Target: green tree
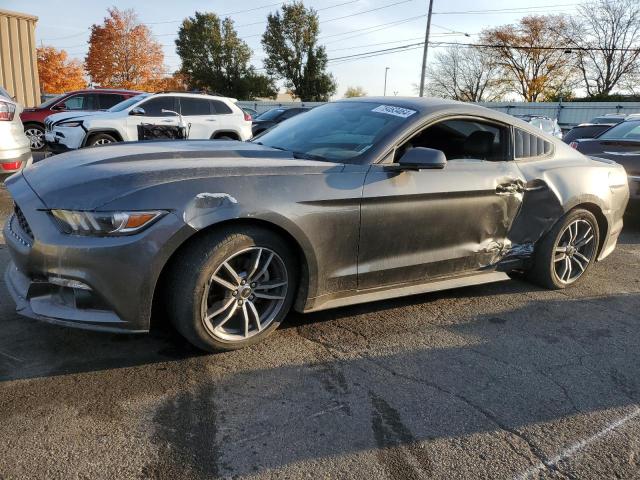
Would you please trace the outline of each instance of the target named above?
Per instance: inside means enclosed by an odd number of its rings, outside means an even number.
[[[227,96],[243,99],[253,99],[257,97],[274,97],[277,93],[273,79],[258,73],[249,63],[252,51],[244,41],[239,38],[232,21],[228,18],[221,20],[216,14],[196,12],[194,17],[186,18],[182,23],[176,40],[177,52],[182,62],[180,73],[185,77],[190,88],[209,90]]]
[[[302,2],[294,2],[282,6],[282,10],[268,16],[267,28],[262,38],[262,44],[267,56],[264,62],[265,68],[269,74],[285,81],[285,86],[297,97],[304,101],[326,101],[336,92],[337,86],[335,80],[332,75],[326,72],[327,62],[327,56],[324,46],[318,46],[319,22],[317,13],[313,8],[307,9]]]
[[[344,95],[345,98],[362,97],[367,95],[367,92],[360,86],[357,86],[353,87],[348,87]]]

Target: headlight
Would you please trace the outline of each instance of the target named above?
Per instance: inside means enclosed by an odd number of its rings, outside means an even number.
[[[77,127],[82,125],[82,121],[64,121],[57,124],[56,125],[56,126],[67,127]]]
[[[51,213],[64,233],[88,236],[110,236],[127,235],[139,232],[153,223],[166,213],[162,211],[126,212],[96,212],[61,210],[51,210]]]

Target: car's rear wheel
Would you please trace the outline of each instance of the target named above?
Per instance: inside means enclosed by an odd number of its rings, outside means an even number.
[[[86,146],[98,146],[110,144],[117,143],[117,139],[111,135],[103,133],[104,134],[97,134],[91,137],[88,142]]]
[[[43,149],[45,145],[44,130],[42,126],[34,124],[27,124],[24,128],[25,135],[29,138],[30,142],[30,148],[33,150],[39,150]]]
[[[234,231],[219,232],[200,238],[187,248],[173,264],[173,273],[167,288],[170,293],[168,311],[172,322],[178,331],[194,345],[208,351],[231,350],[244,347],[261,341],[280,325],[292,305],[296,289],[297,269],[295,256],[287,242],[268,230],[244,226]]]
[[[574,284],[584,277],[596,259],[599,242],[599,230],[597,220],[591,212],[583,209],[575,209],[570,212],[548,232],[536,249],[533,268],[526,274],[528,278],[545,287],[552,289],[562,289]]]

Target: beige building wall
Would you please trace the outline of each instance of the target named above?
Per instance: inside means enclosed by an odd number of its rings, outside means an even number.
[[[38,18],[34,16],[0,9],[0,84],[24,106],[31,107],[40,104],[40,91],[36,57],[35,26]]]

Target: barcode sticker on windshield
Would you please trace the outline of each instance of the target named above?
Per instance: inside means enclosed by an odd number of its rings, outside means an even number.
[[[410,109],[387,105],[380,105],[372,110],[372,112],[381,113],[392,115],[404,118],[407,118],[416,113],[416,111]]]

